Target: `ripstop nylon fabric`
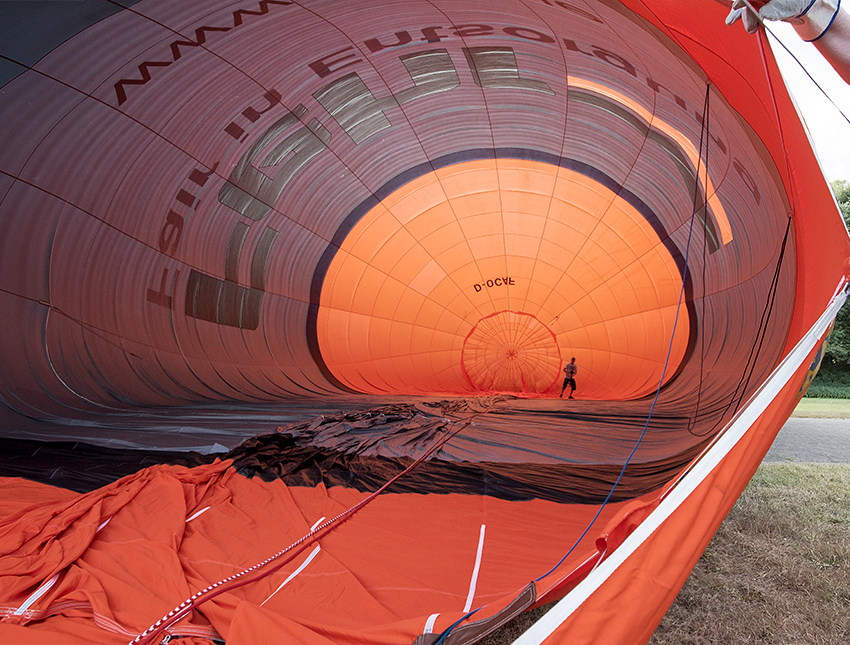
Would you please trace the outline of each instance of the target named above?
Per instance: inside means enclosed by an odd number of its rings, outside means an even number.
[[[1,551],[4,620],[0,625],[4,641],[26,643],[61,638],[66,642],[124,643],[210,581],[226,578],[306,534],[317,520],[335,516],[366,495],[345,487],[288,487],[280,481],[266,482],[237,475],[225,462],[190,468],[175,466],[152,467],[91,493],[49,501],[50,493],[43,485],[15,480],[3,481],[21,495],[37,492],[43,499],[35,507],[22,502],[17,510],[4,518]],[[278,625],[279,633],[308,642],[411,642],[421,633],[428,613],[445,612],[436,622],[444,628],[463,615],[460,610],[468,592],[478,540],[465,540],[486,522],[502,529],[489,532],[484,553],[484,568],[477,581],[476,604],[486,604],[490,614],[512,601],[515,594],[529,583],[520,571],[527,567],[540,570],[558,557],[560,547],[517,549],[553,527],[570,534],[587,523],[592,509],[563,514],[558,503],[538,501],[509,502],[466,495],[384,495],[321,541],[321,551],[286,587],[278,588],[305,560],[305,555],[271,576],[206,603],[187,620],[173,627],[172,633],[212,637],[219,634],[230,643],[250,642],[266,622]],[[17,611],[31,594],[30,579],[48,580],[59,572],[59,580],[26,611]],[[573,567],[597,551],[592,539],[566,566]],[[516,569],[492,565],[507,556],[523,564]],[[625,505],[610,504],[603,520],[610,521]],[[77,625],[92,621],[101,630],[95,638],[89,628],[79,632]]]
[[[119,11],[113,4],[86,15],[78,3],[1,20],[0,131],[0,419],[5,437],[40,439],[97,440],[104,452],[63,480],[79,484],[82,495],[5,477],[0,536],[0,640],[24,643],[126,643],[192,594],[268,557],[361,500],[438,436],[452,410],[409,400],[518,395],[451,440],[405,489],[390,490],[274,575],[216,597],[173,628],[187,643],[254,642],[268,635],[305,643],[434,642],[469,643],[518,611],[569,592],[658,505],[658,500],[821,315],[848,275],[848,236],[772,58],[762,61],[758,40],[722,24],[729,7],[719,0],[594,0],[586,2],[495,0],[486,4],[438,0],[224,0],[220,2],[141,0]],[[551,638],[644,642],[818,366],[815,348],[743,442],[628,563]],[[238,446],[240,422],[262,436],[282,424],[293,432],[255,439],[232,453],[243,461],[150,466],[119,480],[122,445],[169,446],[184,434]],[[539,581],[583,533],[635,443],[669,346],[673,352],[655,417],[615,495],[562,566]],[[557,398],[563,363],[577,356],[580,401],[567,410]],[[374,397],[399,397],[413,412],[394,423],[373,423]],[[15,471],[47,481],[60,471],[48,462]],[[685,297],[672,332],[679,290]]]

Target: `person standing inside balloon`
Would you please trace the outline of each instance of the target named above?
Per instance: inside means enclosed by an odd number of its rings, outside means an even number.
[[[569,364],[568,362],[563,369],[565,376],[563,383],[562,390],[559,398],[563,397],[563,394],[568,384],[572,388],[568,399],[574,399],[573,394],[576,389],[575,375],[577,372],[577,366],[575,362],[575,357],[571,357]]]
[[[841,9],[841,0],[770,0],[766,2],[750,0],[734,0],[731,10],[725,21],[729,26],[740,19],[748,33],[756,33],[761,20],[780,20],[790,23],[798,34],[804,41],[813,43],[818,50],[846,82],[850,84],[850,13]],[[757,17],[753,9],[758,12]]]

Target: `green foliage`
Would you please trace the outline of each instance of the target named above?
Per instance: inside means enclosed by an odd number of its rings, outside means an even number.
[[[850,307],[845,305],[839,312],[830,340],[817,376],[805,396],[813,398],[850,398]]]
[[[830,183],[830,185],[838,203],[839,207],[848,226],[850,229],[850,181],[844,180],[837,180]]]
[[[829,399],[847,399],[850,395],[850,384],[825,381],[818,378],[811,385],[806,394],[806,398]]]
[[[823,367],[827,374],[845,373],[850,371],[850,308],[845,304],[836,317],[835,323],[824,358]]]
[[[818,375],[807,393],[808,397],[839,398],[850,398],[850,306],[845,305],[839,312],[836,318],[835,325]],[[850,228],[850,181],[844,180],[836,180],[830,184],[846,223]]]

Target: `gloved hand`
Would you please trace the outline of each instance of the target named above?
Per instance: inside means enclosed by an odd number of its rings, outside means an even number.
[[[781,20],[792,24],[797,32],[803,40],[810,41],[819,37],[831,24],[834,17],[838,10],[838,0],[771,0],[764,3],[750,1],[754,8],[758,10],[758,16],[763,20]],[[754,33],[758,30],[759,21],[743,0],[734,0],[731,11],[726,19],[726,24],[730,25],[741,19],[747,32]]]

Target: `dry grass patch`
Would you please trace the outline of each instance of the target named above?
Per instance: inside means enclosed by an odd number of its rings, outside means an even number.
[[[803,397],[798,404],[791,416],[795,417],[812,418],[850,418],[850,399],[814,398],[804,398]]]
[[[832,645],[850,643],[850,466],[829,464],[763,464],[716,534],[648,645],[758,644],[763,645]],[[481,642],[486,645],[508,645],[546,610],[542,609],[522,615]]]
[[[721,643],[755,643],[771,645],[850,643],[850,467],[841,465],[764,464],[759,470],[715,536],[651,640],[650,645]]]

